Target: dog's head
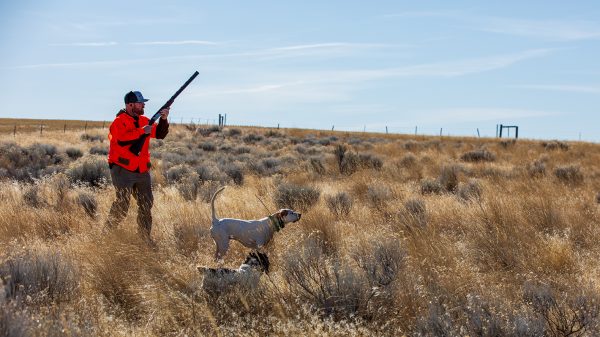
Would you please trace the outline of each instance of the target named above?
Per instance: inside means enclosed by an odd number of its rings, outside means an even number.
[[[244,264],[268,274],[269,270],[270,263],[268,257],[265,253],[257,252],[251,252],[246,258],[244,262]]]
[[[290,209],[281,209],[280,211],[275,214],[285,223],[294,222],[295,222],[299,221],[301,217],[301,213],[296,212]]]

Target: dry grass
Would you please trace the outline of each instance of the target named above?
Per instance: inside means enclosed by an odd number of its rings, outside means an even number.
[[[150,250],[136,234],[135,201],[123,225],[108,234],[101,230],[114,194],[101,163],[101,149],[107,147],[106,129],[64,130],[60,120],[55,129],[20,131],[13,138],[9,120],[8,130],[0,135],[0,213],[0,335],[95,335],[99,336],[232,335],[289,335],[534,336],[599,335],[598,268],[600,229],[600,148],[596,144],[533,141],[501,142],[493,139],[418,137],[290,129],[242,128],[225,129],[173,126],[165,141],[152,140],[153,179],[155,198],[153,235],[159,251]],[[214,244],[209,234],[210,218],[208,199],[216,187],[230,185],[216,202],[220,217],[259,218],[285,205],[302,209],[303,219],[279,232],[268,249],[272,270],[254,290],[240,289],[216,295],[202,292],[196,265],[213,266]],[[234,241],[224,263],[236,269],[249,250]]]

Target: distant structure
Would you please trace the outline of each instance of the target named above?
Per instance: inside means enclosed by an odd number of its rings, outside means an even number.
[[[519,127],[517,126],[507,126],[502,124],[498,124],[500,125],[497,125],[497,137],[502,138],[504,128],[505,129],[507,129],[507,136],[510,136],[510,129],[513,128],[515,129],[515,139],[518,139],[518,133]]]
[[[219,114],[219,127],[224,127],[226,123],[226,114],[223,115]]]

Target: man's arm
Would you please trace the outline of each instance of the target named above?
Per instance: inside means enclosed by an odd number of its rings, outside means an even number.
[[[153,129],[152,137],[156,138],[157,139],[164,139],[168,133],[169,124],[167,119],[162,119],[162,117],[159,121],[158,125]]]
[[[158,125],[154,127],[153,128],[152,132],[151,137],[158,139],[164,139],[168,133],[168,126],[169,128],[168,118],[170,107],[166,107],[168,108],[165,108],[160,111],[161,117],[160,117]]]

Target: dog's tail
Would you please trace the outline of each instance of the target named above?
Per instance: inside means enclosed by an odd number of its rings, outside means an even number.
[[[212,220],[214,221],[218,220],[216,216],[214,204],[214,202],[218,194],[224,190],[226,186],[223,186],[214,193],[211,199],[211,200]]]

